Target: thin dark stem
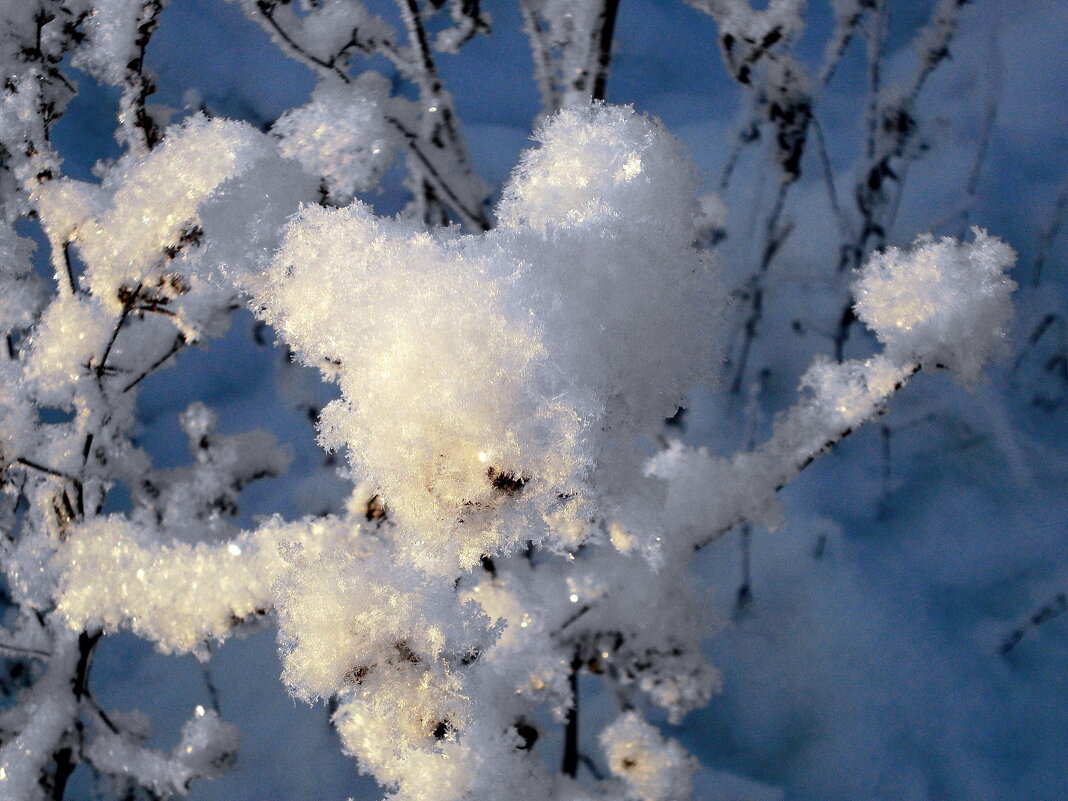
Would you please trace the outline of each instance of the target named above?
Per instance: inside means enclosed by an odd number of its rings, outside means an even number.
[[[889,13],[886,0],[877,0],[875,15],[875,30],[868,33],[868,95],[867,126],[867,158],[870,163],[874,160],[876,149],[876,134],[878,125],[879,107],[881,96],[881,72],[884,48],[889,20]]]
[[[300,59],[310,63],[322,69],[333,73],[345,83],[351,83],[351,79],[348,74],[334,63],[328,62],[310,53],[295,41],[291,36],[275,19],[268,6],[260,5],[259,9],[262,16],[283,41]]]
[[[1048,224],[1042,233],[1033,266],[1031,283],[1032,287],[1038,287],[1041,283],[1043,270],[1050,251],[1063,225],[1068,207],[1068,175],[1060,185],[1057,197],[1054,204],[1053,214]]]
[[[573,778],[577,775],[579,760],[579,689],[578,674],[582,665],[582,661],[577,650],[572,660],[568,677],[572,698],[572,704],[568,710],[565,728],[564,747],[562,763],[562,773]]]
[[[605,777],[603,773],[588,755],[581,753],[579,758],[583,766],[587,768],[593,777],[598,781],[603,781]]]
[[[70,251],[71,242],[67,241],[63,247],[63,255],[69,289],[72,295],[78,293],[78,284],[74,273]]]
[[[751,547],[752,529],[750,523],[744,523],[741,528],[741,581],[736,593],[735,606],[735,611],[740,612],[749,606],[752,600],[751,567]]]
[[[29,459],[22,457],[18,457],[15,461],[19,464],[49,475],[70,481],[76,484],[80,483],[76,477],[64,472],[41,464]]]
[[[1013,630],[1002,643],[999,650],[1002,656],[1007,655],[1015,648],[1028,632],[1068,611],[1068,594],[1060,592],[1049,601],[1030,615],[1025,623]]]
[[[448,203],[460,213],[466,223],[476,230],[481,231],[488,231],[491,226],[483,211],[469,209],[443,179],[440,173],[418,145],[418,136],[413,132],[407,129],[401,121],[391,115],[386,115],[385,120],[405,137],[409,151],[417,158],[427,173],[437,191],[443,194],[447,199]]]
[[[853,238],[851,226],[839,200],[835,184],[833,170],[822,125],[814,114],[811,123],[815,136],[816,146],[822,169],[830,203],[839,225],[840,233],[844,238],[849,239]]]
[[[21,646],[16,646],[4,642],[0,642],[0,650],[6,650],[16,653],[20,653],[45,658],[52,656],[52,652]]]
[[[138,284],[130,297],[124,304],[122,311],[115,327],[101,357],[99,364],[95,367],[98,377],[102,377],[105,371],[110,354],[119,334],[135,303],[142,288],[142,284]]]
[[[129,392],[142,381],[153,373],[163,364],[176,353],[187,343],[184,335],[179,334],[168,351],[122,389],[123,393]]]
[[[606,0],[601,16],[601,23],[598,35],[597,66],[592,92],[592,100],[605,100],[607,83],[611,62],[611,51],[620,0]]]
[[[556,633],[559,633],[565,630],[587,613],[589,612],[591,608],[589,604],[585,604],[574,613],[558,628]]]
[[[753,342],[756,338],[763,313],[764,279],[775,256],[792,231],[792,225],[779,226],[790,182],[781,179],[773,209],[766,222],[764,233],[764,245],[757,271],[750,280],[750,312],[744,324],[742,348],[736,365],[734,378],[730,390],[735,395],[739,393],[744,379]]]

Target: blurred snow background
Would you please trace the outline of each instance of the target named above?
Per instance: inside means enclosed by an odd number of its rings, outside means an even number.
[[[705,551],[697,566],[710,580],[709,609],[730,622],[708,649],[724,673],[724,693],[672,731],[704,764],[695,796],[700,799],[1054,799],[1068,797],[1068,613],[1068,461],[1068,292],[1065,285],[1068,236],[1055,227],[1068,176],[1068,6],[1061,0],[979,0],[965,7],[949,59],[933,76],[917,109],[929,148],[910,170],[890,244],[908,245],[918,232],[959,235],[969,224],[982,225],[1017,248],[1017,310],[1011,353],[983,385],[968,393],[940,374],[916,380],[894,399],[889,415],[854,435],[784,491],[789,523],[779,532],[749,532],[751,598],[739,605],[744,536],[736,531]],[[267,629],[219,648],[210,664],[161,656],[129,634],[102,643],[92,681],[104,706],[143,710],[153,720],[155,745],[170,747],[193,706],[217,700],[224,718],[239,725],[244,739],[236,765],[223,779],[193,786],[195,801],[286,801],[380,797],[381,791],[341,755],[325,709],[291,701],[281,686],[273,630]],[[292,517],[329,508],[343,491],[314,442],[308,406],[327,399],[314,374],[288,365],[249,316],[239,315],[228,337],[181,356],[177,367],[146,380],[141,403],[142,443],[164,468],[189,458],[177,414],[197,399],[215,408],[224,434],[265,426],[296,450],[290,474],[246,489],[241,519],[276,512]],[[839,234],[814,155],[808,155],[783,212],[794,228],[770,268],[763,320],[741,392],[696,396],[679,426],[664,432],[726,453],[767,431],[776,412],[791,404],[799,374],[815,353],[830,353],[840,300],[832,283]],[[623,0],[607,97],[656,115],[690,147],[709,191],[716,189],[745,110],[721,63],[712,20],[677,1]],[[196,108],[263,126],[310,98],[314,76],[281,53],[235,6],[215,0],[171,0],[147,54],[160,86],[153,100],[181,114]],[[490,0],[494,31],[439,61],[481,176],[498,187],[526,146],[540,105],[517,4]],[[774,200],[774,172],[761,141],[743,150],[726,196],[728,237],[719,246],[727,276],[736,288],[757,268],[760,231]],[[818,104],[839,192],[850,193],[862,140],[864,77],[862,45],[855,42]],[[70,175],[88,179],[93,162],[119,154],[112,135],[117,94],[85,77],[54,137]],[[888,42],[887,81],[913,68],[910,36],[932,11],[930,0],[896,0]],[[830,3],[813,0],[802,52],[816,58],[832,22]],[[382,214],[395,213],[406,201],[394,166],[378,191],[363,196]],[[862,355],[873,343],[854,331],[846,355]],[[548,736],[538,747],[552,764],[560,757]]]

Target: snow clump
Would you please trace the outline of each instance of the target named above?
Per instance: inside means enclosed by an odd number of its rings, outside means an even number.
[[[945,367],[962,383],[975,384],[985,363],[1002,344],[1012,312],[1010,296],[1017,284],[1004,274],[1015,262],[1015,252],[1003,242],[976,227],[972,243],[965,243],[947,237],[937,240],[929,235],[919,237],[909,252],[892,247],[871,257],[854,286],[856,316],[870,327],[886,348],[887,357],[900,364],[913,362],[925,367]]]
[[[622,715],[602,731],[599,741],[611,773],[623,781],[628,791],[627,795],[644,801],[684,801],[692,795],[692,779],[698,763],[676,740],[664,738],[656,727],[643,720],[637,713],[631,711]]]
[[[322,83],[313,90],[311,102],[283,114],[271,129],[280,139],[279,149],[284,156],[296,159],[312,175],[321,176],[328,199],[339,206],[352,201],[354,193],[372,189],[392,160],[397,136],[386,120],[382,107],[389,95],[389,80],[378,73],[368,70],[350,84],[335,82]]]

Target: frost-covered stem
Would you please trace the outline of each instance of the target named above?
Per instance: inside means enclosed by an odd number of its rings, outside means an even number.
[[[147,97],[155,91],[154,81],[145,71],[145,53],[151,37],[158,25],[158,17],[163,7],[163,0],[147,0],[142,4],[137,23],[137,36],[134,42],[137,52],[137,56],[126,65],[125,86],[120,102],[119,117],[121,136],[132,152],[141,158],[161,140],[162,135],[159,127],[147,111],[146,104]]]
[[[860,225],[855,237],[841,248],[838,268],[839,274],[859,268],[869,254],[884,247],[902,195],[909,166],[918,154],[909,147],[919,128],[913,116],[913,106],[928,77],[949,54],[948,45],[955,31],[957,13],[964,0],[942,0],[936,8],[929,23],[916,33],[913,42],[919,54],[920,65],[904,88],[882,86],[882,71],[890,12],[887,0],[877,0],[875,26],[868,34],[868,92],[866,157],[854,188],[854,198],[860,218]],[[836,357],[841,362],[855,320],[851,298],[846,298],[833,337]],[[887,183],[893,181],[894,192],[887,191]]]
[[[611,53],[620,0],[588,0],[584,3],[554,7],[531,0],[521,0],[525,31],[529,40],[535,66],[536,77],[543,101],[543,114],[548,115],[566,107],[586,105],[592,101],[605,99],[611,64]]]
[[[327,73],[339,78],[346,83],[351,82],[350,76],[334,61],[328,61],[319,57],[302,47],[276,18],[274,11],[276,6],[270,2],[258,2],[254,5],[260,16],[257,18],[262,20],[261,25],[267,28],[276,40],[280,40],[288,54],[307,65],[316,72]]]
[[[450,206],[465,226],[477,231],[489,230],[491,222],[482,205],[484,198],[478,194],[477,187],[480,183],[475,175],[456,125],[452,102],[438,77],[419,9],[414,0],[397,0],[411,40],[407,52],[387,39],[361,40],[356,30],[348,43],[366,55],[382,55],[393,63],[400,73],[415,83],[420,92],[419,131],[395,114],[385,114],[386,121],[401,135],[412,162],[412,190],[425,206],[424,181],[433,188],[436,195]],[[343,53],[326,58],[311,52],[280,18],[277,4],[271,0],[259,0],[254,3],[243,3],[244,10],[269,32],[285,53],[317,72],[348,84],[353,81],[343,66]],[[289,12],[290,21],[299,25],[299,20]]]
[[[32,713],[19,733],[0,747],[0,764],[4,769],[0,781],[0,797],[16,800],[35,798],[39,788],[44,787],[54,799],[62,799],[69,770],[64,768],[72,755],[68,738],[74,727],[78,712],[74,689],[80,657],[79,640],[71,633],[52,630],[55,647],[44,673],[20,702]],[[50,778],[47,771],[50,760],[55,762],[56,770]]]
[[[914,40],[920,59],[920,67],[914,75],[911,85],[905,95],[907,103],[911,105],[918,97],[924,85],[937,66],[945,59],[949,57],[949,44],[956,30],[959,9],[970,0],[940,0],[933,13],[930,22],[919,31]]]
[[[417,0],[397,0],[398,7],[407,32],[409,46],[416,53],[415,68],[410,70],[410,76],[418,82],[423,99],[428,100],[435,96],[441,88],[434,59],[429,44]]]
[[[560,96],[552,74],[552,61],[542,26],[531,0],[520,0],[519,4],[524,21],[524,30],[529,40],[534,66],[534,73],[541,97],[544,114],[549,114],[560,108]]]
[[[446,187],[439,172],[425,155],[424,149],[448,151],[461,175],[472,173],[464,142],[458,130],[451,97],[444,89],[431,49],[423,19],[417,0],[396,0],[407,32],[409,48],[415,53],[415,57],[397,65],[419,87],[420,99],[421,148],[415,153],[421,168],[431,172],[433,177],[425,181],[413,174],[414,191],[423,193],[424,219],[431,223],[429,210],[436,204],[436,200],[425,192],[426,188],[446,189],[466,225],[476,230],[488,230],[489,222],[481,207],[481,199],[474,203],[460,199],[454,189]]]
[[[761,476],[762,482],[776,493],[792,481],[819,456],[832,450],[873,415],[879,412],[889,398],[903,387],[921,369],[919,364],[900,368],[900,377],[887,394],[867,399],[867,407],[861,414],[847,422],[825,430],[809,431],[805,422],[811,402],[804,401],[792,409],[776,428],[773,436],[758,449],[749,453],[761,468],[753,470],[753,474]],[[694,549],[698,551],[749,519],[744,513],[729,516],[728,521],[694,543]]]
[[[864,6],[869,4],[872,0],[858,0],[846,13],[837,18],[835,28],[825,47],[823,61],[818,77],[818,84],[825,87],[832,79],[839,63],[852,40],[860,21]]]
[[[74,714],[64,734],[78,744],[78,752],[71,746],[61,741],[52,756],[56,766],[52,787],[52,798],[56,801],[62,801],[65,796],[68,780],[80,761],[81,735],[81,725],[78,716],[82,702],[91,697],[88,690],[88,682],[93,652],[102,635],[98,633],[90,634],[84,631],[79,634],[77,639],[78,657],[70,683],[75,703]]]
[[[385,120],[403,136],[411,155],[425,172],[423,176],[458,214],[462,222],[474,231],[486,231],[492,227],[489,219],[481,207],[480,201],[477,205],[472,204],[469,199],[462,198],[444,178],[441,173],[424,150],[419,135],[410,129],[395,116],[387,115]]]

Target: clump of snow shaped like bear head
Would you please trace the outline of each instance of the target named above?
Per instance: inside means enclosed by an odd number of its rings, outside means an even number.
[[[1017,284],[1004,273],[1015,261],[1015,252],[1003,242],[976,227],[972,243],[962,243],[948,237],[936,240],[930,235],[919,237],[908,252],[893,247],[872,256],[854,286],[855,312],[885,346],[887,357],[899,364],[911,362],[926,368],[935,367],[948,368],[964,385],[976,382],[984,365],[1003,342],[1012,312],[1010,297]]]
[[[322,442],[330,448],[346,447],[357,474],[373,482],[394,512],[417,563],[429,571],[454,559],[461,568],[545,533],[564,548],[579,541],[597,497],[589,478],[604,464],[626,473],[620,451],[635,452],[631,473],[641,477],[639,440],[674,412],[684,392],[711,370],[720,295],[707,259],[694,247],[696,206],[692,168],[679,143],[657,123],[626,108],[599,107],[562,113],[542,128],[540,149],[526,155],[505,192],[499,229],[466,237],[454,229],[423,230],[409,221],[380,219],[358,202],[344,209],[307,208],[291,223],[270,270],[246,283],[262,315],[300,355],[339,383],[344,397],[323,411]]]

